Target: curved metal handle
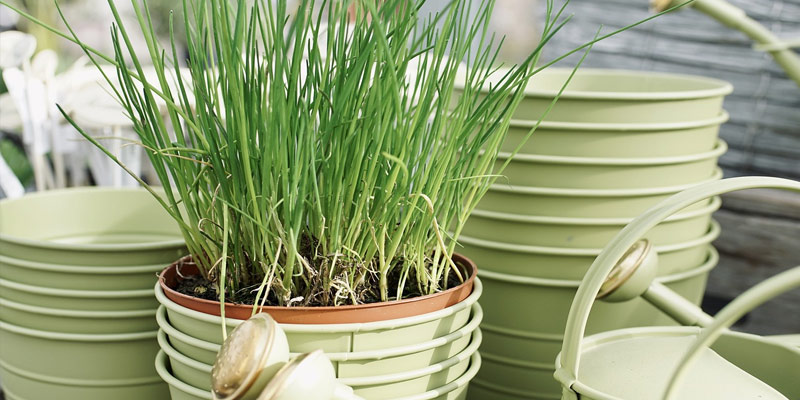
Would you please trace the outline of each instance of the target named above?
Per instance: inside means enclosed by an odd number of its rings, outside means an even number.
[[[700,351],[711,345],[723,332],[748,312],[773,298],[790,290],[800,287],[800,265],[766,280],[746,291],[730,303],[717,314],[712,324],[703,329],[679,363],[666,389],[664,400],[675,398],[677,384],[685,375],[692,362],[698,358]]]
[[[695,0],[689,5],[727,26],[740,31],[752,39],[759,45],[765,47],[789,77],[800,87],[800,57],[787,46],[785,42],[780,39],[760,23],[747,16],[743,10],[723,0]],[[650,0],[656,11],[662,11],[680,4],[681,0]]]
[[[560,381],[571,386],[577,379],[582,340],[592,305],[607,275],[633,244],[643,237],[649,230],[669,216],[690,205],[710,197],[734,191],[756,188],[769,188],[790,190],[800,192],[800,183],[787,179],[763,177],[738,177],[709,183],[685,190],[670,197],[646,211],[621,230],[606,246],[588,270],[575,296],[568,316],[560,358],[556,373]]]

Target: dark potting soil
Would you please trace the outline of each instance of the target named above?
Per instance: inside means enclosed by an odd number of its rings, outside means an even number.
[[[219,301],[217,285],[200,275],[190,275],[179,278],[177,287],[173,288],[180,293],[205,300]],[[242,289],[232,295],[229,294],[225,301],[229,303],[251,305],[255,303],[258,290],[258,285]],[[358,297],[359,304],[367,304],[381,302],[380,296],[377,290],[379,283],[376,275],[368,275],[367,280],[370,283],[363,285],[368,288],[375,288],[375,290],[364,290]],[[407,299],[421,296],[417,277],[413,270],[410,270],[405,285],[402,298]],[[396,266],[387,277],[388,295],[389,299],[396,299],[398,287],[402,272],[402,266]],[[333,298],[332,293],[328,297],[323,294],[318,295],[316,299],[311,299],[294,303],[295,306],[332,306],[319,299]],[[275,295],[274,291],[272,290],[263,305],[272,306],[282,305]],[[451,273],[448,277],[446,288],[451,288],[457,286],[461,283],[456,275]]]

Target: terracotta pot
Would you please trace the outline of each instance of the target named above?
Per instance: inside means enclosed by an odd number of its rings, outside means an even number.
[[[455,254],[452,259],[468,277],[462,284],[438,293],[401,300],[359,305],[315,307],[295,307],[267,306],[259,307],[259,311],[268,312],[278,323],[293,324],[328,324],[363,323],[396,319],[414,316],[432,312],[452,306],[466,299],[472,291],[478,267],[466,257]],[[162,271],[159,277],[159,283],[167,298],[184,307],[210,315],[220,316],[220,302],[197,298],[179,293],[175,289],[182,276],[196,275],[200,271],[188,256],[177,261]],[[252,315],[253,305],[225,303],[225,313],[228,318],[246,320]]]

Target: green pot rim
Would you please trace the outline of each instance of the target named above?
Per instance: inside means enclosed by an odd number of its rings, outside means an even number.
[[[107,267],[97,266],[77,266],[53,264],[37,262],[0,255],[0,264],[6,264],[24,268],[52,272],[82,274],[99,274],[97,273],[118,275],[126,274],[157,273],[164,269],[164,264],[132,266]]]
[[[171,372],[167,368],[168,357],[163,350],[159,350],[155,359],[155,366],[159,377],[169,385],[187,394],[197,397],[210,400],[212,399],[210,391],[205,391],[185,383],[173,376]]]
[[[446,370],[470,358],[478,349],[482,340],[482,335],[479,328],[473,332],[472,340],[468,346],[456,355],[438,363],[430,365],[426,367],[414,370],[382,375],[363,377],[342,378],[338,379],[341,383],[351,386],[368,386],[399,382],[422,377]],[[188,367],[201,372],[210,374],[212,370],[213,366],[201,362],[190,358],[182,354],[173,348],[169,343],[165,332],[159,329],[158,339],[161,350],[170,358]]]
[[[724,176],[721,168],[716,167],[711,178],[702,181],[686,184],[665,187],[622,189],[590,189],[568,188],[559,188],[528,186],[513,185],[501,183],[495,183],[490,186],[488,190],[492,192],[502,192],[523,195],[529,194],[542,196],[575,197],[631,197],[670,194],[674,194],[693,187],[719,180]]]
[[[350,386],[368,386],[385,384],[409,380],[431,375],[438,372],[446,370],[460,363],[471,359],[472,355],[476,353],[482,341],[482,334],[479,327],[472,334],[472,339],[469,345],[456,355],[438,363],[419,369],[384,375],[366,377],[338,378],[340,382]]]
[[[326,356],[332,361],[378,360],[385,358],[411,354],[444,346],[469,335],[479,327],[483,318],[483,311],[478,302],[472,305],[473,313],[469,322],[457,330],[446,335],[425,342],[399,347],[353,352],[326,352]],[[169,338],[174,337],[178,340],[204,350],[217,353],[220,349],[220,345],[195,338],[176,329],[167,321],[166,310],[162,304],[156,314],[157,323]],[[291,353],[296,356],[299,353]]]
[[[544,120],[540,122],[532,120],[510,119],[510,127],[529,129],[534,127],[552,130],[565,130],[589,132],[601,131],[606,132],[610,131],[629,132],[656,131],[669,131],[689,129],[720,125],[728,121],[730,117],[728,111],[722,110],[718,116],[709,119],[693,121],[667,122],[657,123],[609,123],[575,122],[549,121]]]
[[[538,286],[555,287],[572,288],[577,289],[580,285],[582,281],[574,280],[569,280],[538,278],[513,275],[490,271],[484,269],[479,271],[479,276],[491,280],[507,282],[525,285]],[[662,283],[668,283],[680,281],[708,272],[715,267],[719,260],[719,254],[713,246],[707,246],[709,257],[703,264],[690,270],[668,275],[657,277],[653,280]]]
[[[127,290],[101,291],[65,289],[61,289],[29,285],[3,279],[0,279],[0,288],[5,287],[29,293],[62,297],[96,299],[140,298],[145,297],[152,297],[153,293],[152,289]]]
[[[371,331],[415,325],[441,319],[459,312],[477,302],[482,292],[482,283],[476,278],[472,293],[464,300],[452,306],[433,312],[410,317],[373,322],[363,323],[329,324],[279,324],[286,333],[297,333],[301,332],[312,333],[324,332],[331,333],[367,332]],[[204,322],[220,325],[221,318],[186,308],[173,302],[166,297],[158,283],[155,283],[155,296],[159,302],[169,309],[190,318]],[[226,324],[233,327],[237,326],[244,321],[226,318]]]
[[[157,339],[160,349],[172,360],[174,360],[192,369],[211,374],[212,366],[193,359],[181,353],[172,346],[167,339],[167,335],[163,330],[158,329]]]
[[[8,243],[44,249],[76,251],[97,252],[139,251],[169,249],[173,248],[178,249],[186,246],[183,238],[178,236],[173,240],[145,243],[119,244],[72,244],[22,238],[11,235],[0,233],[0,243],[6,242]],[[0,207],[6,204],[13,202],[24,201],[33,197],[45,197],[58,196],[64,193],[88,193],[90,197],[103,192],[145,192],[145,190],[140,188],[119,188],[97,187],[82,187],[78,188],[70,188],[45,191],[28,194],[19,198],[0,200]]]
[[[465,386],[471,382],[481,367],[482,359],[480,354],[477,350],[470,359],[470,365],[466,372],[448,384],[420,394],[392,399],[390,400],[428,400],[437,398],[443,395]]]
[[[582,68],[578,71],[582,74],[591,74],[602,78],[611,75],[617,75],[656,78],[682,79],[717,86],[713,88],[665,92],[609,92],[575,91],[564,90],[558,98],[563,99],[604,100],[658,101],[663,100],[689,100],[724,96],[733,92],[733,87],[730,83],[717,79],[684,74],[649,72],[621,69]],[[526,87],[523,91],[526,97],[551,99],[559,95],[559,90],[540,90]],[[539,74],[558,73],[569,73],[572,69],[564,68],[551,68],[539,72]],[[509,70],[505,66],[497,69],[493,74],[503,74]],[[455,83],[455,88],[463,89],[463,84],[459,78]],[[480,91],[485,93],[489,91],[489,87],[482,87]]]
[[[41,382],[67,386],[96,387],[109,387],[132,386],[138,386],[156,384],[161,382],[161,378],[158,376],[140,378],[122,379],[100,380],[75,379],[49,376],[21,369],[11,365],[5,361],[0,360],[0,368],[4,369],[14,374],[24,378]]]
[[[602,252],[602,248],[570,248],[524,245],[519,245],[473,238],[465,235],[460,235],[457,241],[481,248],[502,251],[524,254],[534,254],[568,256],[587,256],[596,257]],[[655,246],[654,249],[658,254],[667,253],[685,250],[699,245],[708,244],[719,237],[721,232],[721,228],[718,222],[712,218],[709,228],[706,234],[694,240],[666,245]]]
[[[471,214],[481,217],[495,220],[537,224],[560,225],[604,226],[620,226],[620,228],[632,222],[636,217],[626,218],[592,218],[570,217],[545,216],[514,214],[481,210],[476,208]],[[714,196],[710,203],[700,208],[684,212],[680,212],[672,215],[664,220],[666,222],[671,222],[691,219],[701,216],[708,215],[718,210],[721,206],[722,202],[720,196]]]
[[[167,319],[166,308],[163,304],[158,307],[156,314],[157,325],[168,335],[168,337],[177,339],[177,340],[206,351],[218,353],[221,347],[221,345],[209,342],[193,337],[178,330],[171,325]]]
[[[5,330],[20,335],[42,339],[60,341],[83,342],[115,342],[138,341],[153,339],[157,337],[157,331],[114,334],[87,334],[69,333],[45,331],[21,327],[4,321],[0,321],[0,330]]]
[[[728,150],[728,145],[721,137],[717,142],[714,148],[710,151],[688,155],[661,157],[626,158],[612,157],[585,157],[542,155],[517,153],[510,162],[534,163],[568,165],[616,166],[644,166],[663,165],[682,164],[718,158]],[[497,156],[497,160],[506,160],[512,158],[512,153],[503,152],[499,152]]]
[[[7,307],[12,309],[29,313],[51,316],[64,317],[72,317],[92,319],[105,319],[110,318],[119,319],[143,317],[154,317],[156,313],[156,309],[132,310],[110,311],[93,311],[81,310],[61,309],[37,306],[20,303],[0,297],[0,307]]]

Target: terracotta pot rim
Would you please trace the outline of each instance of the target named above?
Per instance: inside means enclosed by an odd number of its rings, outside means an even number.
[[[294,307],[266,306],[260,307],[260,311],[267,312],[289,311],[299,314],[303,313],[348,312],[354,313],[363,310],[385,309],[389,307],[414,305],[414,304],[458,294],[466,289],[470,290],[456,302],[441,308],[446,308],[463,301],[472,293],[475,280],[477,276],[477,267],[473,261],[457,253],[453,255],[454,261],[470,273],[468,278],[460,284],[441,292],[400,300],[354,305],[332,306],[304,306]],[[200,311],[187,304],[197,305],[201,307],[214,307],[219,311],[219,301],[201,299],[180,293],[167,285],[165,275],[173,268],[177,269],[179,264],[191,258],[191,256],[185,256],[163,270],[159,275],[158,284],[166,297],[181,306],[194,310]],[[250,311],[254,305],[245,305],[225,302],[226,316],[228,316],[227,309],[245,308]],[[346,320],[340,324],[377,322],[381,320],[355,321],[350,318],[342,318]],[[284,322],[275,316],[278,322],[284,324],[293,324],[297,322]],[[412,316],[424,314],[428,311],[421,311]],[[307,324],[329,324],[328,323],[309,323]],[[398,318],[404,318],[413,315],[406,315]]]

